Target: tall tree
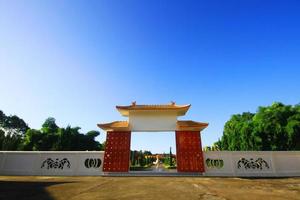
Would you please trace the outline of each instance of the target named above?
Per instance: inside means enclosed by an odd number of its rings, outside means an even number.
[[[172,152],[172,148],[170,146],[169,159],[169,166],[173,166]]]
[[[215,144],[222,150],[300,150],[300,106],[298,105],[293,106],[275,102],[271,106],[263,107],[259,107],[257,112],[255,114],[247,112],[245,113],[233,115],[230,120],[226,122],[222,138]]]
[[[21,147],[22,141],[25,133],[29,128],[25,122],[24,121],[24,120],[15,115],[10,116],[6,116],[0,109],[0,149],[3,150],[19,150]]]

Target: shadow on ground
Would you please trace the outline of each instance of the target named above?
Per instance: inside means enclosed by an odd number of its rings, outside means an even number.
[[[259,179],[268,180],[277,180],[275,179],[281,180],[279,179],[285,180],[291,178],[300,178],[300,177],[239,177],[237,178],[248,180],[261,180]],[[220,177],[218,178],[222,178],[224,177]]]
[[[54,199],[46,190],[47,187],[54,185],[67,183],[69,182],[36,182],[16,181],[0,181],[0,200],[22,199],[39,200],[54,200]]]

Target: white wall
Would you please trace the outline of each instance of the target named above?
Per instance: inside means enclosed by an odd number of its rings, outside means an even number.
[[[104,153],[103,151],[52,151],[28,152],[16,151],[12,152],[8,151],[0,151],[0,175],[37,175],[72,176],[89,175],[96,176],[103,175],[102,169]],[[247,151],[212,151],[210,152],[204,152],[205,176],[249,176],[253,177],[266,176],[278,177],[283,176],[300,176],[300,151]],[[101,159],[101,165],[97,165],[91,166],[92,162],[86,164],[87,159]],[[70,164],[69,168],[67,162],[62,165],[62,169],[58,168],[51,164],[60,163],[65,157]],[[247,160],[246,164],[240,163],[240,168],[238,167],[238,163],[243,157]],[[48,163],[44,162],[48,159],[53,159]],[[250,167],[245,169],[247,162]],[[207,159],[212,160],[211,162],[206,162]],[[262,158],[261,162],[256,160]],[[254,164],[252,168],[250,163]]]
[[[210,176],[250,176],[254,177],[263,176],[300,176],[300,151],[211,151],[209,152],[204,152],[205,175]],[[245,164],[240,162],[240,167],[238,167],[238,162],[243,158],[245,158]],[[211,164],[210,160],[217,160],[215,161],[211,161],[215,164]],[[263,159],[260,161],[256,159],[260,158]],[[223,166],[219,164],[223,161]],[[249,167],[247,169],[247,163]],[[266,166],[265,161],[267,164]]]
[[[43,151],[36,152],[16,151],[0,151],[0,175],[61,175],[66,176],[89,175],[103,175],[102,169],[103,163],[104,151]],[[65,163],[60,162],[65,159],[67,159]],[[52,159],[52,161],[46,162],[47,159]],[[58,168],[60,163],[62,168]],[[44,167],[43,165],[44,161],[45,162]],[[92,161],[89,159],[93,159]],[[100,160],[101,164],[99,162]]]
[[[162,113],[153,111],[154,112],[146,111],[148,112],[142,111],[130,111],[129,118],[129,123],[131,126],[131,130],[135,132],[142,131],[174,131],[176,130],[177,116],[176,112],[172,112],[172,111]]]

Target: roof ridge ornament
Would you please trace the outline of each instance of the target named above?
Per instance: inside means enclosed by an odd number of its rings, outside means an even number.
[[[173,106],[177,103],[175,101],[171,101],[171,105]]]
[[[132,106],[136,106],[136,101],[133,101],[132,104]]]

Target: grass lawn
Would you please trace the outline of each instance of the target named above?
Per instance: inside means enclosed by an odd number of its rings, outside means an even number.
[[[60,199],[74,200],[91,199],[113,199],[120,200],[124,199],[128,200],[139,199],[156,200],[169,199],[176,200],[180,199],[193,200],[205,199],[216,200],[235,199],[239,200],[244,199],[261,199],[265,200],[270,199],[274,200],[279,199],[300,199],[300,178],[255,179],[237,178],[218,178],[196,177],[63,177],[19,176],[0,176],[0,199],[6,200],[13,199],[49,200]]]

